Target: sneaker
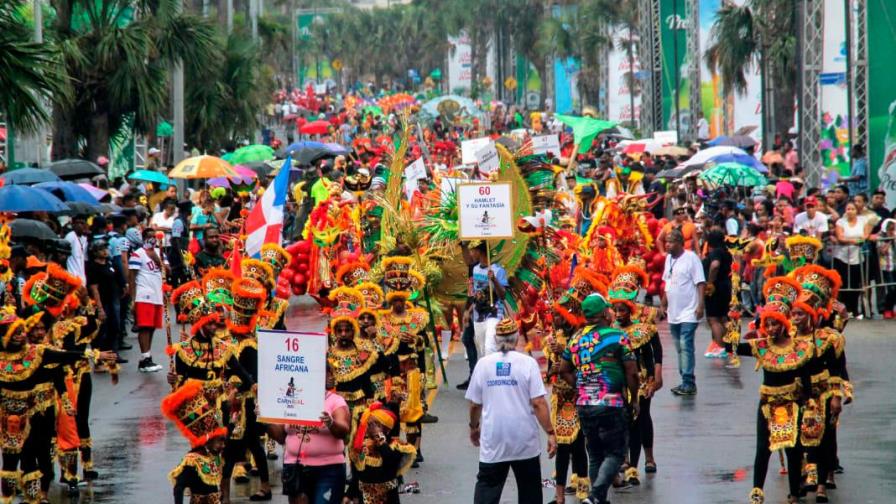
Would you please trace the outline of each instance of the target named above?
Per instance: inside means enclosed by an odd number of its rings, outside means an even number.
[[[119,354],[117,354],[116,357],[116,363],[121,364],[125,364],[129,362],[129,360],[124,358]]]
[[[465,381],[457,385],[456,384],[456,389],[461,390],[467,390],[469,385],[469,379]]]
[[[419,420],[419,422],[424,424],[433,423],[437,423],[440,419],[436,416],[432,415],[428,413],[425,413]]]
[[[690,386],[680,385],[672,388],[671,391],[672,393],[679,396],[692,396],[696,395],[697,391],[696,386]]]
[[[141,360],[138,365],[138,371],[145,373],[149,373],[158,372],[162,370],[162,366],[154,363],[151,357],[149,357]]]

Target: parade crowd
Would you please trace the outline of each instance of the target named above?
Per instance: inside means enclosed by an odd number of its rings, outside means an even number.
[[[728,150],[734,161],[693,161],[714,147],[701,144],[640,149],[620,129],[608,124],[585,141],[559,114],[519,112],[493,102],[477,113],[455,110],[424,121],[416,104],[394,98],[385,110],[365,111],[362,97],[319,95],[294,114],[286,140],[264,134],[273,154],[237,179],[188,181],[185,188],[172,179],[84,177],[97,203],[63,212],[24,211],[8,216],[0,231],[4,305],[0,322],[1,501],[46,502],[58,463],[62,483],[76,496],[79,481],[102,477],[93,462],[89,419],[93,379],[117,380],[127,364],[144,373],[166,372],[171,389],[160,409],[186,439],[190,449],[170,474],[176,503],[230,503],[232,485],[260,479],[251,501],[271,501],[270,463],[281,458],[282,490],[291,502],[393,503],[421,489],[402,475],[424,462],[423,427],[439,420],[429,412],[428,392],[438,386],[441,344],[451,338],[464,346],[470,377],[458,386],[470,401],[469,438],[481,450],[474,502],[497,503],[510,468],[517,479],[520,502],[542,503],[541,431],[555,463],[553,502],[606,503],[614,488],[638,486],[644,473],[658,472],[650,401],[664,386],[663,359],[675,358],[680,377],[671,392],[685,400],[697,394],[695,331],[705,319],[713,339],[705,354],[735,367],[747,356],[762,370],[751,504],[765,502],[763,488],[772,452],[785,452],[790,503],[812,492],[816,502],[827,502],[839,466],[836,437],[842,407],[852,400],[843,331],[849,319],[877,315],[892,319],[896,296],[896,221],[885,205],[885,193],[869,189],[862,146],[854,147],[852,173],[823,187],[808,187],[792,145],[783,139],[766,153]],[[319,427],[260,423],[256,403],[259,329],[286,329],[291,298],[313,296],[328,324],[327,393]],[[513,183],[517,240],[460,241],[453,183],[467,179]],[[246,248],[249,213],[280,169],[290,171],[280,242],[266,242],[255,256]],[[500,156],[499,168],[489,172],[462,160],[463,141],[490,136]],[[536,152],[532,138],[555,134],[560,149]],[[163,177],[169,170],[153,148],[147,170]],[[675,349],[662,347],[658,331],[667,323]],[[421,158],[426,170],[411,180],[404,169]],[[324,129],[294,142],[315,121]],[[727,163],[731,173],[710,177]]]

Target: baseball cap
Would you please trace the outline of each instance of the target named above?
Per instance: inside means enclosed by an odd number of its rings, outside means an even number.
[[[582,304],[583,315],[588,319],[595,317],[610,308],[610,304],[600,293],[592,293],[585,298]]]
[[[816,207],[818,206],[818,201],[816,197],[814,196],[807,196],[804,201],[804,205],[807,207],[811,206]]]

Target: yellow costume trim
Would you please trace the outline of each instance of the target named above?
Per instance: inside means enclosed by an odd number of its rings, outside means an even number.
[[[349,350],[344,350],[331,345],[327,355],[327,361],[332,371],[337,383],[346,383],[355,379],[368,372],[376,361],[376,355],[367,352],[357,347]]]
[[[26,380],[31,377],[36,370],[40,368],[45,347],[44,345],[27,345],[15,352],[4,352],[0,351],[0,378],[5,382],[17,382]]]
[[[195,452],[188,452],[180,464],[171,471],[168,476],[170,483],[174,485],[178,476],[188,467],[193,468],[200,480],[207,485],[216,487],[220,486],[222,476],[221,472],[222,464],[220,456],[206,455]]]
[[[779,372],[795,370],[804,365],[816,354],[812,341],[796,338],[791,340],[787,347],[780,347],[771,343],[768,339],[749,340],[752,349],[752,353],[756,359],[756,370],[761,368],[773,372]]]

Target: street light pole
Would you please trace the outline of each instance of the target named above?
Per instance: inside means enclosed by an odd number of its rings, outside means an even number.
[[[672,19],[673,25],[672,29],[673,39],[674,91],[674,103],[676,119],[676,133],[679,143],[681,140],[681,121],[680,98],[680,66],[678,62],[679,53],[678,40],[679,23],[678,6],[678,0],[673,0],[673,14]]]

